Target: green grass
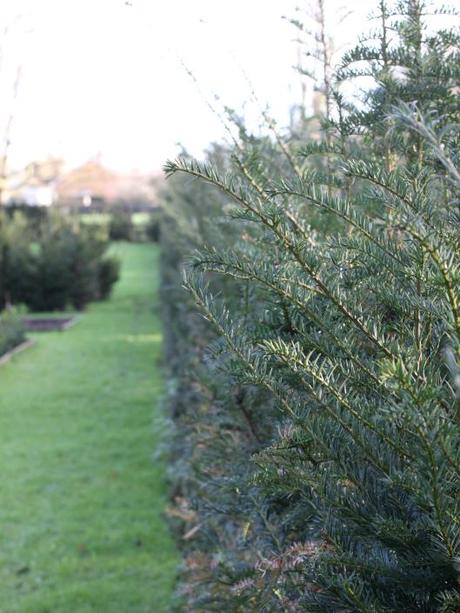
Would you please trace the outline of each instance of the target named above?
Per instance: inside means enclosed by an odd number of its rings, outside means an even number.
[[[111,217],[110,213],[96,213],[81,213],[79,217],[82,222],[85,223],[96,225],[108,226],[110,222]]]
[[[76,326],[67,331],[34,335],[37,344],[0,369],[0,611],[11,612],[163,612],[170,611],[177,563],[177,553],[161,514],[165,504],[164,466],[154,453],[161,436],[153,420],[162,384],[158,364],[160,354],[161,334],[157,313],[157,249],[149,244],[119,244],[112,248],[123,260],[122,277],[110,301],[91,306]]]
[[[150,213],[146,212],[134,212],[132,216],[132,221],[135,226],[146,226],[148,223],[150,219]]]
[[[85,223],[97,225],[108,226],[110,222],[111,217],[111,213],[81,213],[80,216],[81,221]],[[136,226],[143,226],[147,225],[150,219],[150,212],[134,212],[131,216],[132,223]]]

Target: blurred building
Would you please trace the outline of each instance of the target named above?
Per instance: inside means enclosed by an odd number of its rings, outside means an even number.
[[[67,171],[63,160],[51,158],[44,161],[38,161],[28,164],[24,169],[10,173],[4,179],[0,195],[2,204],[25,204],[31,206],[50,206],[54,204],[61,204],[68,206],[104,207],[119,202],[136,206],[149,206],[155,203],[155,193],[151,176],[137,173],[121,174],[108,169],[97,159],[90,160],[75,168]]]
[[[58,202],[69,205],[98,206],[110,205],[116,202],[138,204],[143,203],[147,205],[154,204],[154,193],[150,176],[135,173],[127,174],[117,173],[105,167],[97,160],[91,160],[64,174],[57,184],[57,190]]]
[[[89,206],[95,203],[99,203],[110,202],[116,199],[119,177],[117,174],[104,167],[98,160],[91,160],[86,162],[82,165],[64,174],[60,179],[57,185],[58,200],[62,203]]]
[[[44,161],[30,163],[23,169],[9,173],[5,180],[2,192],[2,203],[7,204],[19,203],[31,206],[50,206],[57,201],[57,185],[63,169],[64,163],[61,159],[50,158]]]

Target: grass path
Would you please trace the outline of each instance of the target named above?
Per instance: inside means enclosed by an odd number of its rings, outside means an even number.
[[[91,306],[77,325],[68,331],[36,335],[37,344],[0,369],[0,612],[94,612],[100,613],[170,612],[177,554],[161,515],[165,502],[163,478],[164,468],[153,452],[160,436],[153,427],[154,403],[162,388],[158,368],[161,338],[159,322],[156,313],[157,249],[150,245],[117,244],[114,249],[123,260],[122,276],[111,301]]]

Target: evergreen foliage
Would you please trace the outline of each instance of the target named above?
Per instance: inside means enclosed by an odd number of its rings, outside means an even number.
[[[70,306],[78,310],[83,309],[90,301],[107,298],[110,294],[111,288],[118,278],[119,268],[118,259],[106,255],[108,244],[103,237],[98,235],[98,229],[81,223],[75,218],[66,218],[60,215],[52,215],[41,223],[38,232],[20,213],[12,217],[5,215],[0,216],[0,309],[9,304],[24,304],[32,311],[45,311],[62,310]]]
[[[132,215],[130,211],[114,210],[113,211],[110,217],[109,228],[109,238],[114,241],[123,240],[129,241],[133,240],[134,230],[134,226],[132,220]]]
[[[212,152],[205,164],[185,156],[165,166],[172,183],[165,205],[169,216],[163,228],[163,290],[173,382],[171,401],[175,423],[174,515],[186,544],[184,578],[187,611],[453,611],[460,610],[459,442],[460,274],[458,194],[460,187],[458,156],[460,110],[458,100],[459,39],[454,31],[426,32],[427,4],[418,0],[404,0],[391,8],[379,2],[381,30],[375,34],[375,46],[365,41],[343,58],[335,85],[336,112],[324,121],[327,137],[294,150],[286,141],[250,138],[245,132],[230,151]],[[340,98],[339,80],[370,74],[378,85],[368,91],[360,110]],[[184,291],[177,286],[183,255],[198,247],[188,263]],[[205,317],[198,319],[191,300]]]
[[[19,316],[15,312],[10,310],[1,314],[0,317],[0,357],[20,344],[25,341],[25,328]]]

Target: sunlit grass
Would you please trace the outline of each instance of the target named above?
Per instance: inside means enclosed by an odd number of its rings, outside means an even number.
[[[84,223],[107,226],[109,225],[111,217],[111,213],[97,213],[94,212],[90,213],[81,213],[80,216],[81,221]],[[150,219],[150,213],[145,211],[141,211],[132,213],[131,217],[132,223],[136,226],[146,226]]]
[[[80,213],[80,220],[84,223],[108,226],[110,222],[111,215],[108,213],[97,213],[91,212],[93,213]]]
[[[132,216],[132,221],[134,225],[140,226],[147,225],[150,219],[150,213],[146,212],[134,212]]]
[[[37,345],[0,369],[0,462],[2,473],[0,492],[0,611],[11,612],[170,612],[177,557],[173,543],[161,515],[165,503],[164,466],[153,454],[161,436],[152,424],[162,383],[158,371],[161,336],[156,310],[157,249],[149,244],[117,244],[114,249],[123,261],[122,278],[110,302],[93,305],[76,326],[67,331],[36,335]]]

